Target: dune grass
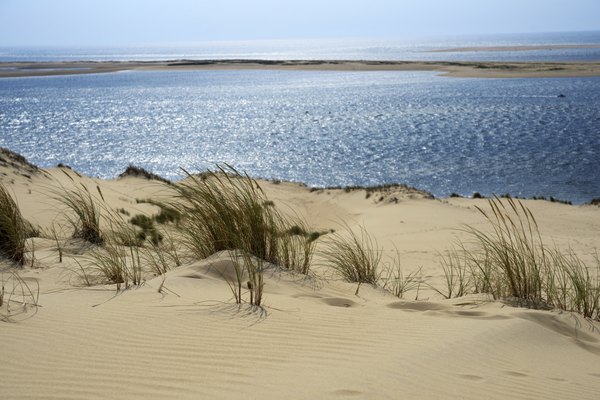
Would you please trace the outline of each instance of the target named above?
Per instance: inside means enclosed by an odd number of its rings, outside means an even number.
[[[133,225],[137,226],[141,229],[136,236],[140,244],[140,245],[147,239],[149,239],[153,245],[159,245],[163,239],[163,235],[158,231],[154,225],[154,218],[152,218],[142,214],[138,214],[131,218],[129,222]]]
[[[283,226],[279,235],[279,250],[278,257],[280,265],[305,275],[309,273],[312,260],[315,251],[316,241],[320,238],[322,234],[318,232],[310,231],[306,223],[299,218],[296,218],[288,223],[289,229]]]
[[[83,185],[75,185],[74,189],[62,189],[56,196],[70,214],[67,220],[74,230],[74,235],[97,245],[89,254],[89,261],[85,267],[80,264],[79,274],[85,282],[99,281],[117,285],[117,290],[141,284],[147,272],[161,276],[174,266],[182,264],[172,236],[168,236],[169,243],[163,245],[164,233],[154,225],[155,221],[163,224],[172,223],[178,237],[198,258],[203,259],[221,250],[239,251],[243,262],[238,264],[247,278],[242,282],[242,273],[236,284],[236,301],[241,302],[241,287],[247,287],[252,305],[261,305],[263,291],[262,262],[271,262],[307,274],[314,249],[315,235],[294,232],[288,219],[284,218],[267,199],[256,181],[228,167],[206,174],[202,177],[189,175],[188,181],[175,185],[179,195],[171,205],[160,204],[161,214],[156,218],[139,214],[126,221],[123,214],[113,210],[105,203],[101,190],[97,187],[98,195],[94,195]]]
[[[146,266],[147,270],[157,276],[164,275],[171,269],[182,265],[183,261],[176,244],[179,237],[170,232],[165,229],[160,234],[163,239],[160,242],[150,241],[149,245],[141,246],[139,250],[142,256],[143,265]]]
[[[64,246],[62,238],[63,237],[60,226],[55,225],[57,224],[52,224],[48,232],[44,235],[54,241],[59,258],[59,263],[63,263]]]
[[[105,282],[116,284],[118,289],[141,285],[148,273],[158,276],[163,275],[171,269],[182,264],[182,260],[177,248],[177,242],[180,236],[175,232],[176,237],[165,228],[159,230],[153,223],[154,219],[140,214],[127,221],[121,213],[112,212],[108,208],[103,217],[105,221],[106,230],[102,233],[104,238],[103,245],[92,250],[90,263],[95,275]]]
[[[489,285],[497,288],[496,294],[502,297],[510,296],[534,304],[542,304],[547,300],[543,291],[543,281],[549,267],[549,261],[546,248],[543,244],[536,220],[530,210],[524,206],[522,202],[509,198],[503,200],[496,198],[488,201],[491,213],[477,207],[492,228],[492,233],[486,233],[472,227],[467,228],[469,233],[481,246],[485,251],[486,257],[483,262],[492,265],[492,273],[486,272],[490,270],[485,264],[478,265],[478,271],[485,272],[483,279],[497,278],[502,279],[502,285]]]
[[[569,311],[573,311],[581,314],[587,318],[600,320],[600,261],[597,254],[595,258],[595,266],[590,267],[583,262],[576,254],[571,251],[562,252],[557,250],[551,250],[552,267],[546,288],[550,302],[558,308]]]
[[[248,176],[243,176],[233,169],[220,167],[218,172],[209,171],[207,175],[197,177],[187,173],[189,179],[178,186],[178,192],[181,202],[178,206],[184,218],[182,228],[190,248],[202,259],[219,251],[239,249],[271,262],[276,262],[278,258],[277,233],[277,214],[273,208],[265,205],[266,197],[256,182]]]
[[[147,229],[151,229],[152,237],[158,244],[159,240],[159,234],[152,224],[152,220],[141,215],[134,217],[134,222],[141,227],[142,231],[138,231],[135,226],[124,219],[124,215],[118,211],[114,211],[106,202],[99,186],[96,185],[96,193],[92,193],[84,183],[77,183],[67,171],[62,171],[74,184],[73,188],[62,187],[54,192],[54,198],[64,206],[67,225],[71,226],[74,238],[80,238],[96,246],[90,251],[87,264],[78,263],[77,273],[87,285],[96,282],[115,284],[118,290],[142,283],[144,274],[142,253],[140,249],[144,242]],[[61,255],[59,235],[53,235],[59,249]],[[140,232],[145,236],[140,237]]]
[[[132,225],[128,224],[117,215],[113,214],[108,219],[108,223],[110,230],[103,234],[103,246],[94,248],[91,253],[91,263],[93,267],[99,275],[109,282],[117,285],[117,290],[121,290],[122,286],[126,289],[133,285],[141,285],[143,278],[143,270],[138,233]]]
[[[143,247],[139,249],[142,256],[143,264],[148,270],[157,276],[164,275],[175,266],[178,266],[177,261],[173,258],[171,252],[163,251],[158,244],[153,244],[149,247]]]
[[[267,198],[257,181],[229,166],[217,166],[217,170],[208,172],[200,176],[195,176],[186,172],[188,178],[176,186],[178,197],[171,207],[177,210],[181,218],[180,228],[187,246],[198,258],[203,259],[217,252],[225,250],[238,250],[262,260],[304,273],[308,273],[314,249],[314,237],[310,235],[297,235],[290,229],[297,224],[282,215]]]
[[[8,192],[4,185],[0,184],[0,254],[18,265],[22,266],[25,262],[26,242],[28,235],[28,223],[23,217],[16,203]]]
[[[446,299],[461,297],[468,293],[470,289],[475,283],[476,276],[470,273],[471,271],[469,263],[469,258],[470,254],[462,248],[459,250],[455,249],[449,250],[446,254],[441,256],[441,266],[444,273],[445,281],[445,287],[442,289],[429,285],[428,286]]]
[[[150,180],[154,180],[162,182],[169,185],[172,185],[172,182],[167,179],[160,176],[154,173],[148,171],[142,167],[137,166],[130,164],[125,170],[124,172],[119,175],[119,178],[122,178],[130,176],[134,177],[138,177]]]
[[[236,251],[230,250],[229,254],[233,263],[234,279],[226,278],[226,281],[230,288],[237,304],[242,304],[244,300],[243,296],[245,288],[248,295],[248,304],[255,306],[261,306],[264,290],[264,260],[254,257],[246,252]]]
[[[535,218],[529,209],[524,206],[522,202],[509,198],[504,199],[494,198],[488,200],[489,212],[476,206],[492,230],[486,231],[469,226],[463,230],[470,236],[467,243],[459,243],[458,248],[448,252],[447,256],[442,258],[442,266],[446,280],[446,290],[436,290],[446,298],[457,297],[474,292],[484,292],[503,299],[511,298],[522,304],[538,307],[548,304],[547,294],[544,290],[545,281],[551,268],[547,250],[542,241]]]
[[[377,246],[377,242],[364,228],[360,228],[359,234],[346,226],[343,232],[336,232],[329,236],[325,242],[322,254],[326,264],[338,272],[344,280],[353,283],[360,283],[377,284],[380,277],[380,265],[382,257],[382,251]]]
[[[16,315],[25,314],[31,309],[37,310],[40,291],[38,281],[29,279],[22,278],[16,270],[11,269],[6,271],[0,270],[0,321],[11,322]]]
[[[91,190],[85,185],[76,181],[67,170],[62,172],[73,182],[73,188],[62,187],[54,192],[54,198],[64,206],[66,224],[72,228],[73,238],[81,238],[94,245],[87,257],[87,262],[76,261],[78,267],[74,271],[87,286],[96,283],[116,284],[117,291],[142,284],[146,273],[163,274],[175,265],[182,265],[173,240],[169,235],[169,246],[161,246],[165,235],[154,224],[154,218],[138,214],[127,220],[128,214],[112,208],[106,202],[99,186]],[[60,257],[62,257],[62,244],[54,226],[50,236],[56,241]],[[172,213],[162,221],[166,223],[177,218]]]
[[[102,245],[104,240],[100,226],[101,208],[99,204],[104,201],[102,193],[99,186],[95,186],[100,198],[92,194],[88,188],[83,184],[75,185],[73,189],[62,187],[54,193],[54,199],[58,201],[66,208],[67,214],[67,222],[73,227],[73,237],[83,239],[93,244]],[[76,183],[70,174],[63,170],[63,173],[74,183]]]
[[[140,240],[139,231],[134,226],[117,214],[110,214],[103,217],[106,221],[107,228],[102,234],[104,239],[102,245],[93,247],[85,258],[85,262],[75,261],[78,267],[72,270],[87,287],[99,283],[116,285],[116,290],[118,291],[143,284],[148,275],[162,276],[175,266],[180,266],[182,262],[177,250],[174,239],[165,232],[165,236],[169,239],[167,243]]]
[[[424,282],[421,276],[421,268],[407,274],[403,271],[398,250],[392,256],[385,256],[374,237],[372,237],[364,227],[354,230],[345,224],[343,230],[333,233],[324,240],[323,247],[320,252],[326,265],[338,272],[345,281],[352,283],[359,283],[356,292],[357,295],[361,284],[381,285],[382,289],[386,290],[398,298],[403,298],[409,291],[417,290],[416,299],[419,294],[419,289]]]
[[[423,283],[423,280],[421,276],[421,268],[407,274],[403,270],[400,260],[399,252],[396,250],[395,254],[383,269],[386,272],[381,274],[382,288],[388,291],[398,298],[403,299],[408,292],[415,290],[417,291],[415,298],[415,301],[418,297],[420,288]]]
[[[447,287],[446,291],[436,290],[446,297],[458,297],[468,293],[489,293],[496,299],[508,300],[517,304],[537,308],[554,308],[581,313],[587,318],[600,320],[600,261],[596,255],[595,266],[587,266],[573,251],[564,251],[556,247],[550,247],[544,244],[535,218],[529,209],[520,201],[509,198],[504,199],[494,198],[488,200],[490,211],[477,207],[491,228],[488,232],[468,226],[465,230],[469,237],[469,241],[459,243],[459,248],[450,252],[442,261]]]
[[[176,225],[182,235],[184,244],[199,259],[204,259],[220,251],[228,251],[233,259],[235,277],[227,281],[237,304],[244,302],[243,293],[249,293],[249,305],[261,306],[264,295],[264,281],[263,276],[265,263],[270,263],[303,274],[309,274],[316,241],[320,235],[309,231],[305,223],[299,218],[288,218],[278,211],[273,202],[269,200],[257,181],[225,164],[200,175],[193,175],[184,170],[188,178],[176,185],[177,199],[167,207],[177,212],[171,214],[177,215]]]
[[[159,224],[164,224],[173,223],[176,225],[180,222],[181,216],[179,212],[174,208],[163,202],[152,199],[136,199],[137,204],[145,203],[153,205],[160,208],[159,214],[151,216],[153,221]]]
[[[110,245],[92,250],[91,257],[91,264],[93,269],[103,278],[107,280],[107,283],[116,284],[118,292],[123,286],[126,290],[132,284],[141,284],[141,266],[137,252],[134,247],[128,247],[131,253],[131,257],[120,247],[113,245]]]
[[[250,298],[249,303],[256,306],[261,306],[263,296],[264,284],[264,262],[263,260],[250,257],[248,253],[244,253],[243,256],[245,265],[248,272],[248,277],[247,286]]]

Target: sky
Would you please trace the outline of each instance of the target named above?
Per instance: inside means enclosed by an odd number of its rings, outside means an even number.
[[[0,46],[105,46],[231,40],[341,38],[376,38],[401,39],[450,35],[576,31],[600,30],[600,0],[337,0],[143,0],[0,0]]]

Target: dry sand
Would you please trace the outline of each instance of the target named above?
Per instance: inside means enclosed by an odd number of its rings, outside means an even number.
[[[577,77],[600,76],[600,62],[529,62],[525,63],[507,62],[441,62],[385,61],[304,60],[275,61],[271,60],[178,60],[172,61],[125,62],[70,62],[48,63],[43,62],[31,63],[0,63],[0,77],[19,77],[103,73],[133,70],[168,70],[172,71],[199,70],[310,70],[319,71],[323,70],[340,71],[437,71],[446,76],[459,77],[494,78],[559,77]]]
[[[72,239],[65,247],[65,259],[61,264],[52,240],[36,237],[29,246],[35,249],[35,265],[20,271],[32,287],[40,284],[39,307],[15,312],[9,322],[0,322],[0,399],[304,399],[311,398],[326,399],[597,399],[600,392],[600,324],[591,323],[576,314],[518,308],[474,296],[446,301],[426,287],[410,292],[403,301],[380,289],[363,285],[356,296],[356,285],[343,282],[324,267],[315,266],[311,279],[275,269],[266,274],[264,309],[234,306],[229,288],[218,271],[232,263],[227,254],[217,254],[205,260],[187,262],[167,274],[162,295],[158,291],[163,279],[150,277],[141,287],[116,294],[114,286],[83,287],[74,272],[77,260],[85,265],[88,247]],[[406,273],[422,268],[422,275],[433,285],[443,285],[438,252],[445,251],[461,233],[462,224],[484,225],[473,205],[486,206],[485,200],[460,199],[432,200],[419,193],[398,188],[366,197],[365,191],[311,190],[298,184],[261,182],[266,192],[278,207],[305,216],[313,228],[338,228],[341,221],[353,227],[364,225],[389,255],[398,249]],[[14,194],[26,218],[47,229],[57,217],[59,205],[49,194],[57,188],[83,184],[91,188],[98,184],[111,207],[124,208],[132,214],[157,212],[156,206],[135,203],[138,198],[166,199],[172,190],[154,181],[130,177],[113,180],[90,179],[62,169],[39,170],[0,162],[0,179]],[[526,201],[538,219],[543,235],[587,258],[599,247],[600,207],[572,206],[541,201]]]

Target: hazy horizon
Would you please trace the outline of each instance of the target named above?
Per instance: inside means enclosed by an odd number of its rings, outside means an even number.
[[[600,31],[600,2],[591,0],[533,0],[525,2],[516,0],[492,1],[458,0],[451,2],[436,0],[406,1],[374,0],[369,2],[332,0],[324,4],[315,0],[284,2],[265,0],[249,2],[240,0],[206,1],[178,0],[132,0],[125,2],[116,0],[90,1],[56,0],[51,2],[38,0],[0,0],[0,46],[9,47],[133,46],[195,43],[362,38],[369,39],[393,39],[406,40],[431,37],[531,33]]]
[[[540,39],[547,41],[547,35],[554,35],[563,34],[567,35],[578,34],[600,34],[600,29],[596,30],[568,31],[526,32],[485,33],[422,35],[416,35],[400,37],[368,37],[364,36],[348,37],[293,37],[282,39],[221,39],[177,41],[132,42],[79,44],[75,43],[53,44],[25,44],[17,45],[0,43],[0,48],[65,49],[116,49],[169,47],[188,47],[217,45],[221,44],[225,45],[260,44],[291,44],[295,42],[309,44],[347,42],[354,40],[370,44],[378,42],[385,43],[403,43],[410,44],[417,43],[421,44],[428,43],[458,42],[462,40],[515,38],[524,37],[533,37],[539,35]]]

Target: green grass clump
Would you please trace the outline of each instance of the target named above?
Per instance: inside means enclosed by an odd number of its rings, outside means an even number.
[[[151,199],[135,199],[137,204],[144,203],[151,204],[160,208],[159,214],[152,216],[152,219],[159,224],[175,223],[176,224],[180,222],[181,216],[180,212],[175,208],[165,204],[162,202]]]
[[[119,213],[110,213],[104,216],[107,228],[103,234],[104,240],[103,245],[95,247],[88,255],[88,262],[85,266],[78,263],[79,268],[76,272],[85,284],[90,285],[94,282],[100,283],[115,284],[117,291],[142,284],[147,273],[162,275],[175,266],[181,265],[174,238],[167,234],[168,244],[163,244],[163,234],[154,228],[148,234],[151,243],[146,242],[146,231],[140,231],[137,226],[126,220]],[[137,221],[153,221],[146,216],[145,218],[136,218]]]
[[[19,209],[16,203],[10,195],[5,187],[0,182],[0,254],[19,265],[23,265],[25,260],[26,241],[30,224],[23,218]]]
[[[143,276],[142,259],[138,246],[123,246],[111,241],[107,241],[103,247],[99,247],[93,250],[91,254],[91,265],[97,276],[103,281],[116,285],[118,292],[123,287],[126,289],[133,285],[141,285]]]
[[[264,282],[263,277],[265,266],[269,263],[305,274],[309,273],[310,265],[318,235],[310,233],[301,219],[289,219],[279,213],[273,202],[269,201],[257,181],[229,166],[221,167],[217,165],[217,171],[208,171],[200,175],[192,175],[186,172],[188,178],[174,187],[178,192],[177,199],[170,207],[177,211],[181,221],[177,225],[182,235],[183,243],[191,250],[195,257],[202,259],[220,251],[228,251],[233,261],[234,277],[227,280],[236,303],[241,304],[243,300],[243,293],[249,293],[249,305],[258,306],[262,305]]]
[[[148,237],[153,244],[157,245],[161,243],[163,239],[162,234],[158,231],[154,225],[154,219],[147,216],[140,214],[136,214],[130,221],[131,224],[141,228],[141,232],[138,232],[136,236],[141,245]]]
[[[68,189],[63,187],[61,191],[57,191],[54,197],[58,201],[63,204],[69,213],[67,220],[74,230],[73,237],[83,239],[93,244],[103,245],[104,240],[100,226],[100,221],[101,211],[100,200],[104,200],[99,186],[95,186],[100,198],[100,199],[93,195],[85,185],[81,184],[73,189]],[[63,170],[66,176],[74,182],[73,178],[67,172]]]
[[[326,243],[323,252],[323,256],[327,265],[339,272],[347,282],[377,284],[380,276],[379,268],[382,256],[382,252],[377,246],[375,239],[371,237],[365,229],[361,228],[358,234],[347,227],[345,234],[336,232],[329,239]]]
[[[382,288],[388,291],[398,298],[403,299],[406,294],[411,291],[416,290],[415,301],[418,297],[419,293],[419,289],[423,281],[421,277],[421,268],[407,274],[403,270],[400,260],[399,252],[396,249],[396,254],[387,265],[385,274],[383,274],[381,279],[383,283]]]
[[[315,249],[317,239],[321,236],[320,232],[310,231],[304,222],[298,219],[297,221],[279,235],[279,264],[302,274],[309,274],[310,266]]]
[[[478,271],[485,272],[490,270],[488,263],[492,266],[492,274],[483,278],[500,278],[502,285],[490,285],[497,288],[501,297],[509,296],[533,304],[541,304],[545,302],[543,290],[543,281],[544,275],[548,269],[548,258],[539,232],[537,223],[531,211],[520,202],[508,197],[505,201],[498,199],[493,199],[489,201],[491,212],[487,212],[477,206],[477,208],[492,227],[492,233],[487,233],[474,228],[468,228],[468,232],[479,244],[484,251],[485,257],[482,263],[478,264]]]
[[[124,172],[119,175],[119,178],[122,178],[130,176],[144,178],[144,179],[160,181],[169,185],[172,185],[172,182],[167,179],[148,171],[142,167],[140,167],[130,164],[125,170]]]
[[[152,218],[142,214],[138,214],[136,215],[130,219],[130,223],[133,225],[140,227],[143,231],[148,231],[154,229],[154,226]]]
[[[248,303],[254,306],[261,306],[263,297],[264,281],[264,260],[256,258],[245,252],[235,251],[228,251],[233,263],[234,279],[226,279],[234,297],[236,304],[242,304],[244,289],[246,289],[249,298]]]
[[[159,224],[175,223],[176,225],[180,221],[181,217],[180,213],[172,207],[167,206],[163,204],[159,204],[160,210],[159,214],[156,215],[152,218]]]
[[[185,218],[183,229],[191,249],[201,258],[205,258],[219,251],[239,249],[271,262],[278,261],[277,230],[277,216],[272,207],[263,206],[265,196],[258,184],[248,176],[243,176],[230,168],[219,168],[220,173],[214,172],[203,180],[188,174],[188,181],[178,185],[179,196],[181,200],[180,212]]]
[[[218,166],[216,171],[209,171],[199,176],[189,174],[186,180],[176,186],[178,193],[178,201],[171,206],[181,215],[180,228],[183,234],[185,242],[197,257],[203,259],[217,252],[225,250],[238,250],[262,260],[307,274],[313,252],[314,246],[308,237],[290,234],[289,230],[294,225],[286,218],[270,203],[262,189],[255,180],[229,166]]]
[[[581,313],[587,318],[600,320],[600,260],[596,257],[596,265],[591,267],[587,265],[573,252],[549,247],[544,244],[536,221],[530,210],[520,201],[510,198],[505,199],[495,198],[488,200],[490,212],[477,207],[492,228],[486,231],[467,226],[466,231],[472,242],[469,246],[461,242],[458,249],[449,253],[442,263],[447,285],[446,291],[436,290],[446,297],[457,297],[470,293],[487,293],[498,299],[503,299],[530,307],[541,308],[554,308]]]
[[[174,267],[182,265],[182,261],[179,256],[175,243],[175,239],[167,233],[165,241],[159,244],[151,243],[151,246],[142,247],[141,250],[143,263],[149,271],[157,275],[163,275]]]
[[[87,271],[83,271],[83,275],[86,275],[84,281],[91,282],[87,274],[104,283],[116,284],[117,290],[126,289],[133,285],[141,285],[143,277],[141,244],[138,237],[139,232],[132,225],[127,223],[119,214],[112,213],[106,216],[108,229],[103,235],[103,245],[94,248],[89,254],[90,266]]]
[[[441,289],[428,285],[430,287],[435,291],[447,299],[465,296],[475,284],[469,265],[469,253],[465,251],[460,251],[455,249],[447,252],[446,256],[442,256],[441,261],[441,265],[444,273],[445,281],[445,288]]]
[[[548,293],[550,302],[556,307],[568,311],[573,311],[581,314],[587,318],[600,320],[600,261],[596,254],[595,267],[590,267],[583,262],[578,256],[571,251],[565,252],[561,252],[557,250],[551,250],[552,268],[546,289]]]

